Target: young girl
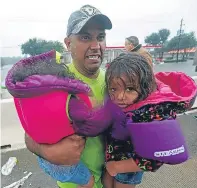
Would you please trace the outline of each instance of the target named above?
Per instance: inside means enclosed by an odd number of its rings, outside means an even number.
[[[112,110],[109,109],[114,105],[109,101],[103,106],[93,110],[88,96],[91,92],[89,86],[74,77],[74,75],[69,72],[68,67],[58,64],[55,58],[55,51],[51,51],[49,52],[22,60],[15,64],[6,77],[6,86],[11,95],[13,96],[17,112],[22,125],[27,134],[38,143],[51,144],[59,142],[61,139],[74,133],[83,136],[93,137],[98,135],[108,128],[113,122],[118,122],[120,117],[114,116]],[[62,182],[69,182],[77,184],[87,188],[91,188],[94,183],[94,179],[88,169],[83,162],[79,162],[79,164],[71,166],[57,165],[52,164],[40,157],[38,159],[41,168],[55,179]]]
[[[107,89],[111,100],[123,110],[127,117],[125,121],[118,125],[112,125],[111,131],[107,132],[106,167],[106,172],[104,176],[104,186],[107,188],[132,188],[141,183],[142,177],[144,171],[155,171],[161,167],[163,163],[170,164],[178,164],[187,160],[188,156],[187,148],[178,122],[175,114],[184,112],[189,108],[197,93],[197,88],[195,82],[189,77],[183,73],[177,72],[158,73],[154,76],[152,69],[148,64],[145,58],[135,53],[126,53],[121,55],[112,61],[106,72],[106,79]]]

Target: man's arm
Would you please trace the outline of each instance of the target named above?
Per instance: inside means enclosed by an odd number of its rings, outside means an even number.
[[[30,151],[54,164],[61,165],[71,165],[76,164],[79,162],[81,154],[84,148],[85,144],[85,140],[84,138],[77,135],[72,135],[65,138],[58,142],[58,143],[50,145],[48,144],[40,144],[36,143],[33,139],[26,134],[25,135],[25,142],[28,149]]]
[[[43,145],[41,144],[36,143],[30,136],[25,133],[25,143],[29,151],[30,151],[35,154],[39,156],[43,156],[44,158],[43,154],[41,154],[42,149],[41,149]]]

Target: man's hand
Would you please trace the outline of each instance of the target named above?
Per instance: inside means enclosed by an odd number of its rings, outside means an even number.
[[[116,161],[110,161],[106,163],[106,167],[107,171],[110,175],[110,176],[114,176],[113,177],[117,175],[118,173],[116,167]]]
[[[83,137],[76,135],[72,135],[63,139],[57,143],[55,144],[50,145],[46,144],[38,144],[33,141],[30,137],[26,137],[26,144],[28,149],[32,152],[44,158],[50,162],[54,164],[61,165],[72,165],[78,163],[80,159],[80,157],[85,145],[85,140]],[[34,142],[33,144],[31,143]]]

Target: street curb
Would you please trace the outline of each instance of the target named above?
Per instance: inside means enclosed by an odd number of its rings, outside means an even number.
[[[11,151],[20,150],[21,149],[25,149],[26,148],[26,144],[24,143],[20,143],[16,144],[10,145],[5,145],[9,147],[1,146],[1,147],[1,153],[5,153]],[[6,147],[4,148],[2,148],[2,147]]]

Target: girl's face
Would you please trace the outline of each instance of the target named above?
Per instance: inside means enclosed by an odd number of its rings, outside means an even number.
[[[123,109],[134,103],[138,99],[139,95],[139,88],[136,88],[136,85],[132,84],[128,77],[123,75],[124,76],[118,77],[113,77],[109,84],[108,91],[110,97],[113,102],[121,108]]]

